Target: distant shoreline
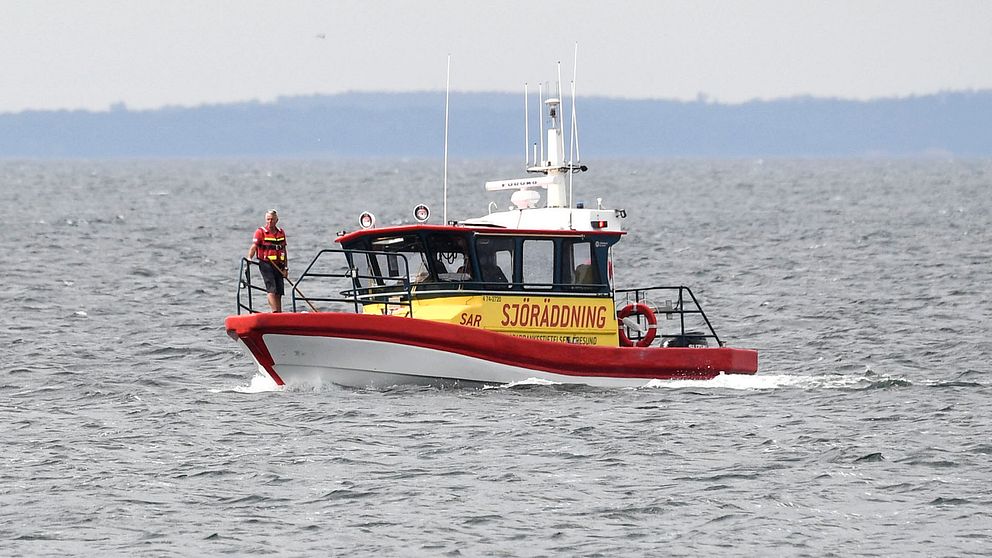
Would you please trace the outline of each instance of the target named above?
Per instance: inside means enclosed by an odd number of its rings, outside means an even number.
[[[634,100],[600,97],[579,98],[577,104],[581,153],[584,160],[628,158],[907,158],[983,157],[992,155],[992,90],[859,101],[805,97],[731,104],[697,101]],[[255,102],[132,111],[121,105],[109,111],[34,111],[0,114],[0,159],[147,158],[400,158],[440,159],[443,145],[443,92],[353,93],[321,96],[283,97],[272,103]],[[508,93],[453,93],[451,99],[450,155],[458,159],[524,157],[522,96]],[[537,119],[531,122],[531,141],[536,141]]]

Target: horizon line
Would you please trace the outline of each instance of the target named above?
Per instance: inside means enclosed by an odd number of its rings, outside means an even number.
[[[44,108],[26,108],[14,111],[0,111],[0,116],[45,113],[88,113],[95,114],[127,112],[132,113],[153,112],[167,110],[192,110],[241,105],[277,105],[282,102],[300,99],[332,98],[353,95],[445,95],[443,90],[420,89],[392,91],[355,89],[332,93],[306,93],[279,95],[270,99],[247,99],[213,102],[208,101],[195,104],[169,104],[152,107],[129,108],[126,101],[116,101],[100,109],[80,107]],[[897,101],[951,95],[973,95],[992,94],[992,88],[968,88],[964,89],[943,89],[926,93],[898,94],[866,98],[804,94],[797,94],[772,98],[757,97],[741,101],[724,101],[700,91],[694,99],[655,97],[630,97],[611,95],[584,95],[576,98],[629,102],[649,102],[711,105],[716,106],[741,106],[750,104],[801,101],[834,101],[866,104],[876,102]],[[451,95],[480,96],[519,96],[519,92],[492,90],[480,91],[452,90]]]

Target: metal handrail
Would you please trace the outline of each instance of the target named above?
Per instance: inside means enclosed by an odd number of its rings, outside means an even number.
[[[296,282],[298,288],[307,279],[350,279],[353,288],[341,291],[337,297],[305,297],[312,302],[351,303],[356,313],[361,313],[361,305],[372,303],[385,305],[387,309],[391,307],[407,307],[407,316],[412,317],[413,313],[412,296],[412,286],[409,276],[409,265],[405,255],[397,253],[390,254],[403,259],[405,272],[401,275],[389,276],[361,274],[349,258],[348,269],[340,273],[320,273],[312,271],[318,260],[326,254],[361,255],[382,255],[384,252],[352,249],[325,249],[318,252]],[[359,281],[363,279],[382,283],[375,287],[362,287]],[[293,291],[292,297],[293,311],[297,311],[297,294],[300,289]],[[395,283],[387,286],[386,282]],[[394,299],[400,297],[399,301]]]
[[[240,265],[238,289],[236,296],[236,311],[239,316],[243,309],[249,313],[257,313],[253,308],[252,291],[259,291],[266,294],[265,288],[252,284],[251,279],[252,276],[251,271],[252,267],[259,269],[259,262],[242,257]],[[247,300],[247,304],[242,302],[242,295],[243,291]]]
[[[719,347],[725,344],[718,337],[712,325],[695,296],[689,287],[681,285],[679,286],[655,286],[642,288],[616,289],[614,299],[618,307],[622,307],[632,303],[639,304],[648,303],[647,293],[654,291],[665,291],[678,293],[673,305],[673,300],[666,300],[666,305],[661,307],[648,305],[655,314],[678,315],[680,320],[679,333],[675,334],[662,334],[657,337],[664,339],[686,338],[690,337],[703,338],[712,338]],[[685,318],[687,314],[697,314],[701,317],[709,331],[709,335],[691,331],[687,332]],[[631,339],[636,341],[641,338],[640,332],[632,332],[628,331],[628,336],[633,335]],[[623,303],[618,299],[621,294],[625,295]],[[686,305],[690,300],[692,307],[686,310]],[[634,297],[631,302],[631,293]],[[688,294],[688,299],[683,295]]]
[[[297,280],[291,296],[293,313],[299,311],[298,301],[305,300],[311,303],[343,303],[351,305],[356,313],[361,313],[365,304],[382,304],[386,313],[395,314],[394,308],[406,308],[405,316],[413,317],[413,303],[415,291],[419,297],[457,292],[487,294],[567,294],[573,296],[606,296],[602,289],[609,285],[583,285],[551,283],[533,284],[473,281],[440,281],[420,283],[410,282],[408,258],[402,253],[389,253],[403,259],[405,272],[396,276],[362,274],[354,265],[354,256],[381,256],[384,252],[352,249],[325,249],[318,252]],[[688,286],[657,286],[613,290],[612,295],[615,305],[618,309],[632,303],[647,304],[655,314],[679,315],[679,333],[665,334],[658,331],[660,339],[693,338],[713,339],[717,346],[724,346],[694,294]],[[239,284],[237,294],[237,313],[256,313],[252,292],[266,293],[265,289],[252,281],[252,269],[259,270],[259,262],[242,258],[239,273]],[[299,286],[313,284],[315,279],[344,279],[350,281],[351,288],[340,291],[337,296],[304,297]],[[341,254],[346,256],[347,268],[338,273],[325,273],[313,271],[318,261],[327,254]],[[686,330],[686,315],[700,315],[709,334]],[[649,297],[663,291],[673,295],[664,306],[650,305]],[[643,338],[641,331],[627,328],[628,338],[636,342]],[[638,324],[642,318],[637,315]]]
[[[352,265],[340,273],[319,273],[312,270],[320,257],[328,253],[358,254],[381,253],[360,250],[326,249],[319,251],[296,282],[296,288],[290,290],[293,313],[300,310],[298,302],[304,300],[314,303],[343,303],[352,305],[356,313],[360,313],[362,305],[370,303],[384,304],[387,308],[394,307],[407,307],[407,316],[412,316],[412,287],[408,272],[399,276],[381,276],[360,274]],[[259,313],[254,308],[253,291],[266,293],[266,288],[252,282],[252,268],[260,275],[259,262],[242,257],[239,273],[239,281],[236,299],[236,310],[239,315],[244,311],[248,313]],[[336,279],[349,279],[353,288],[340,291],[339,296],[327,297],[303,296],[300,286],[307,278]],[[363,279],[384,282],[395,282],[397,285],[383,285],[379,287],[361,287],[358,281]],[[406,265],[406,257],[402,254],[395,254],[402,259]],[[379,288],[382,292],[373,292]],[[394,300],[398,295],[401,300]]]

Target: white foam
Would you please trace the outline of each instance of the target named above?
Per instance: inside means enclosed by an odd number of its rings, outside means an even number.
[[[676,389],[691,388],[695,389],[704,388],[711,389],[715,388],[724,389],[754,390],[771,389],[786,387],[811,387],[806,385],[809,379],[800,376],[780,375],[761,375],[721,374],[714,378],[707,380],[652,380],[646,384],[644,388],[659,388]]]
[[[550,385],[561,385],[561,383],[539,378],[532,378],[534,377],[523,380],[499,385],[485,385],[483,389],[506,389],[518,386],[531,385],[541,385],[545,386]]]
[[[266,374],[258,372],[251,380],[248,386],[243,386],[235,387],[233,391],[244,393],[256,393],[278,391],[282,389],[281,387],[276,384],[274,380]]]
[[[839,389],[864,387],[879,381],[894,380],[900,380],[899,378],[885,377],[869,377],[857,375],[803,376],[780,374],[758,374],[754,375],[722,374],[710,380],[652,380],[643,387],[653,388],[681,389],[685,388],[700,389],[719,389],[762,390],[788,388],[805,389]]]

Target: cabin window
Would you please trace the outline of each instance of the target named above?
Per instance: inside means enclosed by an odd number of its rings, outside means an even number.
[[[442,235],[432,235],[428,241],[430,259],[434,268],[434,275],[438,281],[466,281],[472,279],[472,267],[468,252],[466,239],[462,236]]]
[[[479,262],[479,269],[481,276],[481,281],[491,287],[507,287],[513,274],[515,247],[515,241],[511,238],[489,237],[478,237],[476,243],[476,252]]]
[[[430,270],[423,244],[418,236],[406,236],[404,237],[392,237],[373,239],[370,244],[370,250],[377,253],[368,255],[373,272],[384,279],[403,279],[407,277],[413,282],[426,281],[430,276]]]
[[[589,241],[563,241],[562,282],[567,284],[582,285],[596,285],[601,283],[598,268],[596,264],[593,243]]]
[[[541,239],[525,239],[522,245],[522,280],[525,288],[551,288],[554,282],[554,241]]]

